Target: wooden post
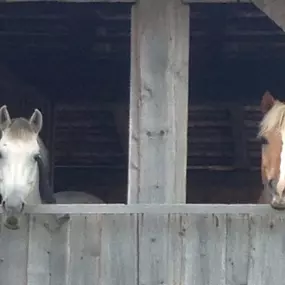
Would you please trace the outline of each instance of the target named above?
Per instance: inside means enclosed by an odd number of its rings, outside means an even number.
[[[187,133],[188,93],[189,36],[189,7],[178,0],[140,0],[132,8],[131,64],[131,83],[129,145],[129,170],[128,203],[185,203],[186,199]]]

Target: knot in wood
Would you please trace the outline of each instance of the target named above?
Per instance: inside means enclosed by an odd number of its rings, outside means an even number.
[[[146,135],[149,137],[162,137],[166,135],[167,133],[167,131],[163,129],[162,129],[158,131],[146,131]]]

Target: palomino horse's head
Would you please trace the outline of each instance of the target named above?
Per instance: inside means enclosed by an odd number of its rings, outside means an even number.
[[[52,197],[51,190],[48,183],[48,167],[47,154],[43,144],[38,135],[41,130],[43,121],[42,115],[40,111],[36,109],[29,120],[22,118],[11,119],[6,106],[5,105],[0,108],[0,127],[1,131],[0,148],[0,192],[2,199],[2,203],[4,215],[4,222],[5,226],[11,229],[18,229],[20,218],[26,204],[39,204],[42,200],[48,200],[47,202],[52,203]]]
[[[262,160],[261,171],[264,188],[264,192],[271,195],[270,202],[273,208],[278,209],[285,209],[285,104],[277,100],[267,91],[263,96],[261,103],[261,110],[264,116],[261,122],[258,136],[261,140],[262,144]]]

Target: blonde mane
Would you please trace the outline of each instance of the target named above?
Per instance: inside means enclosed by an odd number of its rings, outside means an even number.
[[[264,134],[274,130],[275,131],[281,131],[285,130],[285,104],[277,100],[276,100],[273,106],[272,107],[266,114],[260,123],[258,137],[260,137],[264,136]]]

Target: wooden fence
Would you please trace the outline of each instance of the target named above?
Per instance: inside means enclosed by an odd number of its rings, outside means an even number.
[[[63,285],[67,284],[82,285],[98,284],[103,285],[201,285],[205,284],[212,285],[281,285],[280,280],[285,280],[285,213],[276,212],[267,205],[118,205],[46,205],[28,209],[29,217],[20,231],[11,231],[2,228],[0,252],[0,284],[18,285],[20,284]],[[45,214],[69,212],[73,214],[71,220],[59,229],[55,227],[51,215]]]

